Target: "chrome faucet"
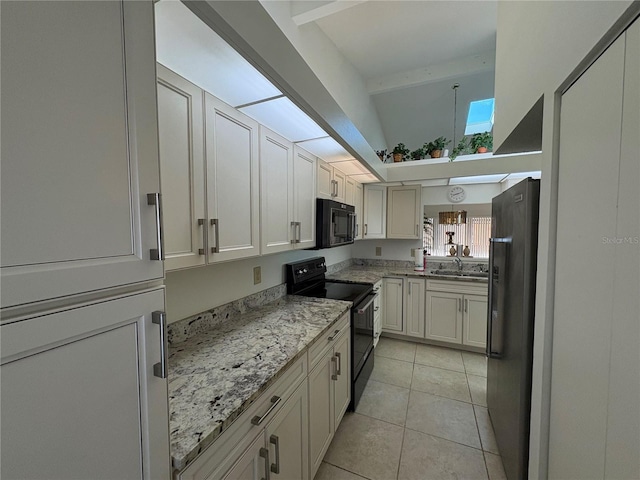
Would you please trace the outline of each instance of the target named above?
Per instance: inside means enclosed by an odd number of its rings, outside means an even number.
[[[463,263],[461,259],[458,257],[453,257],[454,262],[456,262],[460,271],[462,271],[463,267]]]

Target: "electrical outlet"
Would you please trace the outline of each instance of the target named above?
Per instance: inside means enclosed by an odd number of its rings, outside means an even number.
[[[261,283],[261,267],[259,266],[257,266],[253,268],[253,275],[254,285]]]
[[[375,254],[377,256],[382,256],[382,247],[376,247]]]

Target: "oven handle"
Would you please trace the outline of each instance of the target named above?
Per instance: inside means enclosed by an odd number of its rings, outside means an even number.
[[[356,311],[357,314],[364,314],[365,312],[373,303],[375,299],[378,295],[372,293],[367,296],[372,298],[362,307],[360,306],[361,304],[357,306]]]

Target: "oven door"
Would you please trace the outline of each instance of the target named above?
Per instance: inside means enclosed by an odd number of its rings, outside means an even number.
[[[378,294],[372,292],[356,306],[353,309],[352,335],[353,341],[353,378],[355,379],[362,368],[368,356],[373,348],[374,330],[374,301]]]
[[[330,247],[353,243],[354,242],[355,224],[355,214],[352,212],[337,208],[330,208]]]

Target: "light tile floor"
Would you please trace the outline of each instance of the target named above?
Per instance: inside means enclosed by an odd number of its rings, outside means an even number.
[[[375,351],[375,367],[356,411],[345,416],[314,480],[436,480],[455,479],[502,480],[506,478],[498,452],[486,404],[486,360],[483,355],[386,338],[382,338]]]

